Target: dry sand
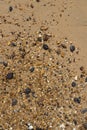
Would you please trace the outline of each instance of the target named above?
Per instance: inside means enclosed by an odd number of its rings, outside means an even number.
[[[87,37],[87,0],[78,0],[80,1],[72,0],[22,0],[1,0],[0,3],[0,130],[83,130],[87,129],[87,68],[87,64],[86,60],[87,56]]]

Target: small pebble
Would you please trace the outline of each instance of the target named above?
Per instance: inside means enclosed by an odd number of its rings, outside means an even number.
[[[32,8],[34,8],[34,5],[32,4],[29,6]]]
[[[9,73],[6,75],[6,79],[10,79],[8,80],[13,79],[13,73],[11,73],[13,72]]]
[[[83,114],[87,113],[87,108],[85,108],[81,110],[82,115]]]
[[[28,126],[28,130],[34,130],[33,126],[29,123],[27,124]]]
[[[36,130],[44,130],[42,128],[36,127]]]
[[[80,104],[81,100],[81,98],[79,97],[77,98],[76,96],[74,99],[74,103],[75,102]]]
[[[73,52],[75,51],[75,46],[73,45],[70,46],[70,51]]]
[[[40,0],[36,0],[36,2],[40,2]]]
[[[17,103],[17,99],[12,99],[12,106],[15,106]]]
[[[77,121],[74,119],[73,121],[75,125],[77,125]]]
[[[30,70],[30,72],[34,72],[35,68],[33,67],[31,67]]]
[[[65,44],[61,44],[62,48],[66,49],[67,48]]]
[[[7,62],[3,62],[3,64],[6,68],[8,65],[8,63]]]
[[[12,42],[10,44],[11,47],[15,47],[16,45],[16,43]]]
[[[34,130],[33,127],[34,126],[30,126],[29,125],[28,130]]]
[[[24,92],[26,95],[30,94],[31,90],[30,88],[26,88],[24,91]]]
[[[71,87],[75,87],[77,85],[76,82],[73,81],[71,85],[73,86]]]
[[[49,48],[47,44],[43,44],[43,48],[44,50],[48,50]]]
[[[86,130],[87,128],[87,123],[84,123],[83,126]]]
[[[75,79],[76,82],[78,80],[78,76],[75,76],[74,80]]]
[[[13,11],[13,7],[11,5],[9,8],[10,13],[11,12]]]
[[[42,37],[38,37],[37,40],[37,41],[42,42]]]
[[[83,71],[84,69],[83,65],[82,67],[81,65],[80,70]]]
[[[80,78],[83,78],[85,76],[82,74],[81,73]]]
[[[87,76],[85,79],[85,82],[87,82]]]
[[[43,41],[48,41],[49,37],[47,34],[44,34],[43,37]]]

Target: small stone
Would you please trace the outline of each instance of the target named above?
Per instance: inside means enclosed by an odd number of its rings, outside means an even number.
[[[80,68],[81,71],[84,71],[84,67],[82,65]]]
[[[71,87],[75,87],[77,85],[76,82],[73,81],[71,85],[73,86]]]
[[[85,79],[85,82],[87,82],[87,76]]]
[[[40,29],[41,31],[45,31],[49,29],[48,28],[47,26],[41,26]]]
[[[16,45],[16,43],[12,42],[10,44],[11,47],[15,47]]]
[[[63,52],[61,52],[61,57],[64,58],[65,57],[65,53]]]
[[[9,56],[10,59],[14,59],[15,55],[15,52],[11,52],[13,53]]]
[[[74,119],[73,121],[75,125],[77,125],[77,121]]]
[[[36,2],[40,2],[40,0],[36,0]]]
[[[36,130],[44,130],[42,128],[36,127]]]
[[[61,129],[65,129],[65,125],[63,124],[61,124],[60,127]]]
[[[81,101],[81,97],[77,97],[79,98],[75,97],[74,100],[74,102],[78,103],[79,105]]]
[[[12,106],[15,106],[17,103],[17,99],[12,99]]]
[[[87,113],[87,108],[85,108],[81,110],[82,115],[83,114]]]
[[[30,88],[26,88],[24,91],[24,92],[26,95],[30,94],[31,90]]]
[[[70,51],[73,52],[75,51],[75,46],[73,45],[70,46]]]
[[[47,44],[43,44],[43,48],[44,50],[48,50],[49,48]]]
[[[32,8],[34,8],[34,5],[32,4],[29,6]]]
[[[3,62],[3,64],[6,68],[8,65],[8,63],[7,62]]]
[[[34,130],[33,126],[29,123],[26,125],[28,126],[28,130]]]
[[[42,42],[42,37],[38,37],[37,40],[37,41]]]
[[[60,55],[61,54],[61,50],[59,49],[56,51],[57,55]]]
[[[0,124],[0,130],[4,130],[3,126]]]
[[[44,34],[43,37],[43,41],[48,41],[49,37],[47,34]]]
[[[66,49],[67,48],[65,44],[61,44],[62,48]]]
[[[86,130],[87,128],[87,123],[84,123],[83,126]]]
[[[34,72],[35,68],[33,67],[31,67],[30,70],[30,72]]]
[[[6,79],[10,79],[8,80],[13,79],[13,73],[11,72],[6,75]]]
[[[80,78],[83,78],[84,76],[84,74],[82,74],[81,73]]]
[[[12,13],[13,8],[11,5],[9,8],[10,13],[11,11]]]
[[[78,76],[75,76],[74,80],[75,79],[76,82],[78,80]]]

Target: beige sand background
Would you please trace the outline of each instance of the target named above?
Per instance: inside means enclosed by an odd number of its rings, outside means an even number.
[[[80,112],[82,109],[87,108],[87,94],[86,92],[87,88],[85,83],[85,79],[87,76],[86,70],[87,68],[87,21],[87,0],[25,0],[0,0],[0,64],[0,99],[0,124],[1,130],[31,130],[28,126],[30,122],[36,130],[83,130],[87,129],[87,112],[86,115]],[[44,26],[46,31],[42,31],[42,35],[45,33],[52,35],[49,40],[45,41],[51,49],[51,51],[46,51],[42,49],[42,41],[38,43],[36,39],[41,30],[41,26]],[[79,54],[75,53],[72,54],[69,49],[71,42],[79,50]],[[10,72],[10,71],[14,72],[14,78],[10,80],[6,80],[6,74]],[[30,87],[32,91],[27,98],[24,92],[26,87]],[[73,102],[73,98],[81,95],[81,104]],[[58,44],[56,43],[61,43],[59,48],[63,53],[58,57],[56,51]],[[74,79],[77,84],[78,84],[76,88],[71,88],[71,83]],[[35,71],[32,73],[28,70],[33,64],[35,67]],[[12,98],[16,98],[18,102],[12,107]],[[11,41],[17,44],[17,46],[12,48],[10,45]],[[3,66],[2,63],[3,60],[8,62],[8,66]],[[68,57],[72,60],[71,64],[67,63],[66,60]],[[67,47],[61,47],[62,41],[62,40]],[[85,71],[79,69],[82,65],[85,69]],[[9,8],[11,5],[13,9],[10,13]],[[81,78],[79,74],[83,74]],[[58,64],[55,63],[59,60]],[[85,126],[82,125],[86,122]],[[49,63],[49,66],[45,66]],[[46,80],[46,74],[48,79]],[[68,41],[68,44],[65,42]]]

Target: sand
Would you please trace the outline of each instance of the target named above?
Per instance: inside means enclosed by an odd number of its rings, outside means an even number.
[[[83,130],[87,129],[87,72],[87,64],[86,60],[87,56],[87,49],[86,51],[87,43],[87,17],[86,13],[87,5],[87,0],[82,0],[77,1],[75,0],[43,0],[12,0],[14,1],[6,0],[1,0],[0,3],[0,100],[0,130]]]

